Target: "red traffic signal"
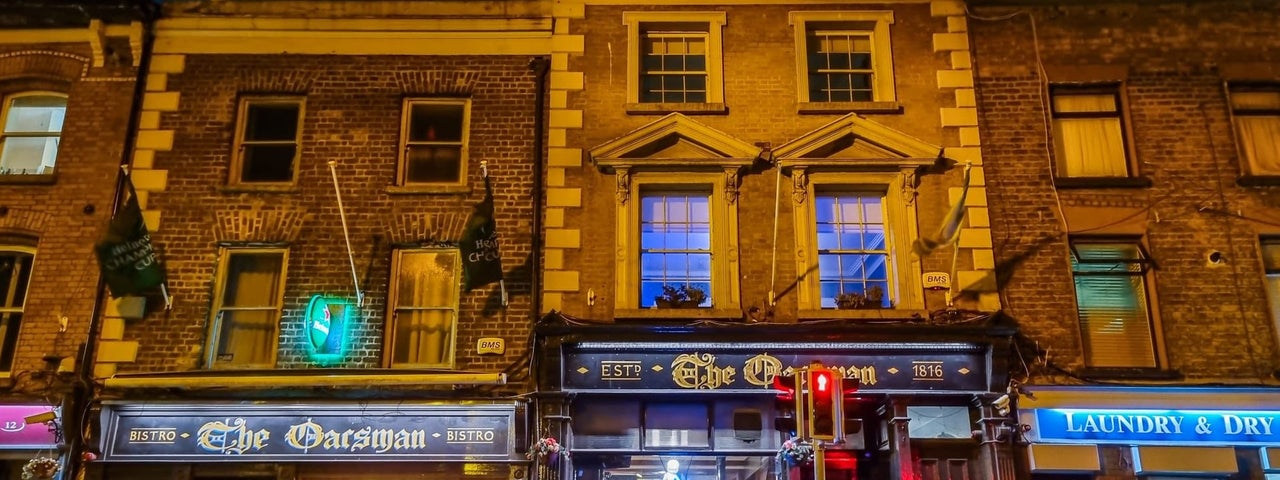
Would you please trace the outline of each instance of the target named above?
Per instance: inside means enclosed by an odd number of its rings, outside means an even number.
[[[806,372],[806,386],[809,392],[807,400],[808,420],[808,432],[813,439],[835,442],[842,440],[843,408],[843,389],[844,381],[843,376],[840,372],[823,367],[819,364],[812,364]]]

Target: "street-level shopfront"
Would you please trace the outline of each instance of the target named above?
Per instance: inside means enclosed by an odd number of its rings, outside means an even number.
[[[1178,479],[1219,479],[1244,480],[1280,478],[1280,388],[1244,388],[1077,386],[1031,386],[1019,402],[1019,418],[1025,432],[1027,464],[1033,479],[1067,480],[1105,478]]]
[[[60,464],[64,462],[56,430],[59,416],[49,404],[0,404],[0,479],[21,479],[24,468],[32,458],[38,457],[52,459]],[[49,422],[31,423],[26,420],[48,418]]]
[[[526,430],[516,421],[523,416],[524,403],[512,402],[308,402],[265,401],[261,402],[212,402],[206,403],[154,402],[104,403],[102,418],[102,474],[105,479],[170,480],[177,478],[207,480],[240,479],[304,480],[413,479],[500,479],[525,478],[528,462],[516,447]]]
[[[935,326],[893,327],[785,325],[678,326],[666,325],[565,325],[551,314],[536,328],[540,399],[538,437],[557,437],[573,454],[545,474],[578,480],[760,480],[798,477],[800,467],[779,460],[779,451],[791,435],[792,403],[780,399],[773,379],[817,362],[861,383],[857,393],[845,400],[844,442],[826,446],[825,472],[827,480],[906,479],[916,480],[1011,479],[1012,447],[995,439],[1012,418],[999,415],[992,404],[1006,389],[1004,345],[1010,332],[978,327],[958,329]]]

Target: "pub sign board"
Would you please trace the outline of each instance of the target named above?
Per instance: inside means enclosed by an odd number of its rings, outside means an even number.
[[[988,350],[980,345],[956,344],[933,345],[877,344],[843,344],[837,343],[756,345],[708,343],[664,344],[584,342],[568,349],[565,354],[563,388],[569,391],[582,391],[634,393],[638,391],[758,393],[772,390],[774,376],[789,374],[816,361],[860,383],[859,391],[883,393],[944,393],[987,392],[989,383]]]
[[[444,462],[515,461],[512,427],[515,421],[514,404],[410,404],[406,403],[316,404],[211,403],[203,404],[142,403],[105,405],[103,419],[103,461],[190,462],[197,461],[294,462],[347,461],[395,461],[418,460]]]
[[[29,424],[24,420],[28,417],[51,412],[55,409],[49,405],[7,404],[0,404],[0,449],[8,450],[27,449],[49,449],[57,446],[57,438],[48,424]]]

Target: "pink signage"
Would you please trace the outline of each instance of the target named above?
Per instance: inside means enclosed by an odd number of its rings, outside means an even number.
[[[24,419],[30,416],[53,411],[49,405],[26,405],[0,404],[0,449],[17,449],[50,448],[56,445],[56,437],[47,424],[41,423],[28,425]]]

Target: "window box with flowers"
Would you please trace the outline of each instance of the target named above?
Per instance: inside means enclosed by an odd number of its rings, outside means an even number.
[[[22,480],[49,480],[54,478],[62,468],[57,459],[46,456],[37,456],[30,459],[24,466],[22,470]]]
[[[526,454],[526,459],[531,460],[543,460],[552,465],[556,464],[561,456],[567,457],[570,455],[568,449],[562,445],[553,437],[545,437],[538,440],[530,449]]]

